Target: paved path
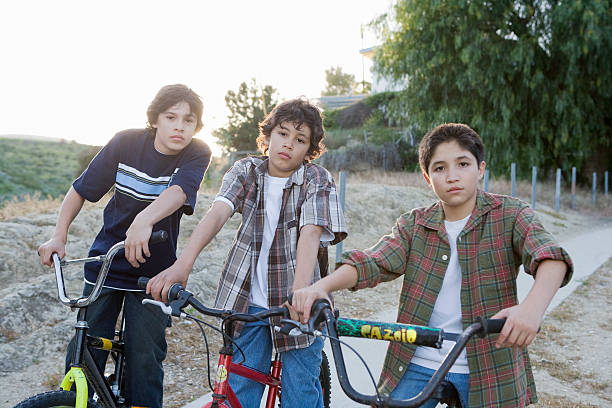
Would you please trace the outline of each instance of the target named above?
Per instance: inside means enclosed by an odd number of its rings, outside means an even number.
[[[586,233],[562,242],[562,246],[567,250],[574,262],[575,269],[572,280],[564,287],[559,290],[553,299],[548,311],[557,306],[612,255],[612,226],[608,225],[600,229]],[[342,338],[358,351],[366,361],[376,381],[379,377],[387,346],[387,342],[353,338]],[[343,352],[350,381],[354,388],[361,393],[374,394],[374,386],[361,362],[351,351],[343,346]],[[332,370],[332,395],[331,399],[333,408],[343,408],[364,407],[349,399],[343,392],[337,380],[331,349],[327,340],[325,350],[329,357]],[[517,281],[519,301],[524,299],[532,285],[533,279],[522,272]],[[390,310],[379,313],[372,320],[388,321],[393,322],[396,316],[396,310]],[[209,394],[185,406],[184,408],[200,408],[211,398]]]

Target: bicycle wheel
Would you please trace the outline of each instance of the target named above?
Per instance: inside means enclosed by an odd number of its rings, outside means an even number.
[[[321,385],[323,398],[323,404],[324,408],[330,408],[331,390],[331,377],[330,366],[328,358],[325,352],[322,350],[322,360],[320,370],[319,380]]]
[[[75,407],[76,393],[71,391],[52,391],[50,392],[42,393],[29,398],[19,403],[15,408],[52,408],[71,407]],[[87,408],[103,408],[97,402],[90,398],[87,403]]]

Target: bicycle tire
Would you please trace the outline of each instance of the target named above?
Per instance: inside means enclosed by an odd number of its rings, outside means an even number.
[[[331,392],[331,374],[329,361],[326,353],[322,350],[322,360],[320,370],[319,379],[321,386],[323,398],[323,404],[324,408],[330,408]]]
[[[19,403],[13,408],[50,408],[71,407],[75,407],[76,393],[72,391],[65,391],[61,390],[59,391],[51,391],[35,395]],[[89,397],[87,404],[87,408],[102,408],[102,406],[97,402],[90,398]]]

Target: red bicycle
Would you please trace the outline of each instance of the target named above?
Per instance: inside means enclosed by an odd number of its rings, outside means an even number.
[[[167,314],[172,316],[190,319],[219,331],[223,334],[223,345],[220,351],[214,388],[209,380],[212,391],[212,400],[203,407],[226,408],[243,408],[227,380],[232,375],[238,375],[268,386],[268,391],[265,408],[274,408],[277,400],[282,398],[281,382],[282,366],[280,356],[277,352],[271,362],[269,373],[263,373],[233,361],[234,328],[237,322],[269,321],[269,317],[280,316],[285,320],[289,319],[289,310],[285,307],[271,308],[256,314],[251,315],[230,310],[213,309],[205,306],[179,284],[173,284],[168,293],[169,305],[149,299],[142,300],[143,302],[157,305]],[[319,379],[323,394],[324,408],[330,408],[331,384],[329,361],[323,351]],[[182,310],[187,306],[191,306],[197,311],[205,315],[221,319],[223,323],[221,330]],[[146,287],[148,278],[139,278],[140,287]],[[274,328],[278,331],[283,329],[279,327]]]

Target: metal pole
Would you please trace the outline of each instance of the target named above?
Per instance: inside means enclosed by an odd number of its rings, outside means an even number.
[[[608,171],[605,171],[604,176],[604,191],[606,198],[608,194]]]
[[[343,213],[345,208],[345,196],[346,178],[346,174],[343,170],[339,173],[340,183],[340,188],[339,193],[340,203]],[[336,263],[338,263],[340,259],[342,252],[342,248],[343,246],[341,241],[340,243],[336,244]]]
[[[489,170],[485,170],[484,175],[484,191],[487,192],[488,192],[489,186]]]
[[[594,205],[596,202],[596,191],[597,177],[597,173],[595,172],[593,172],[593,176],[592,195],[592,199]]]
[[[537,172],[537,167],[533,165],[532,170],[532,197],[531,204],[533,209],[536,209],[536,192]]]
[[[555,209],[557,212],[560,211],[560,194],[561,174],[561,169],[557,167],[556,178],[555,199]]]
[[[576,180],[576,167],[572,167],[572,171],[571,188],[571,208],[575,210],[575,200]]]
[[[511,163],[511,195],[512,197],[516,197],[516,163]]]

